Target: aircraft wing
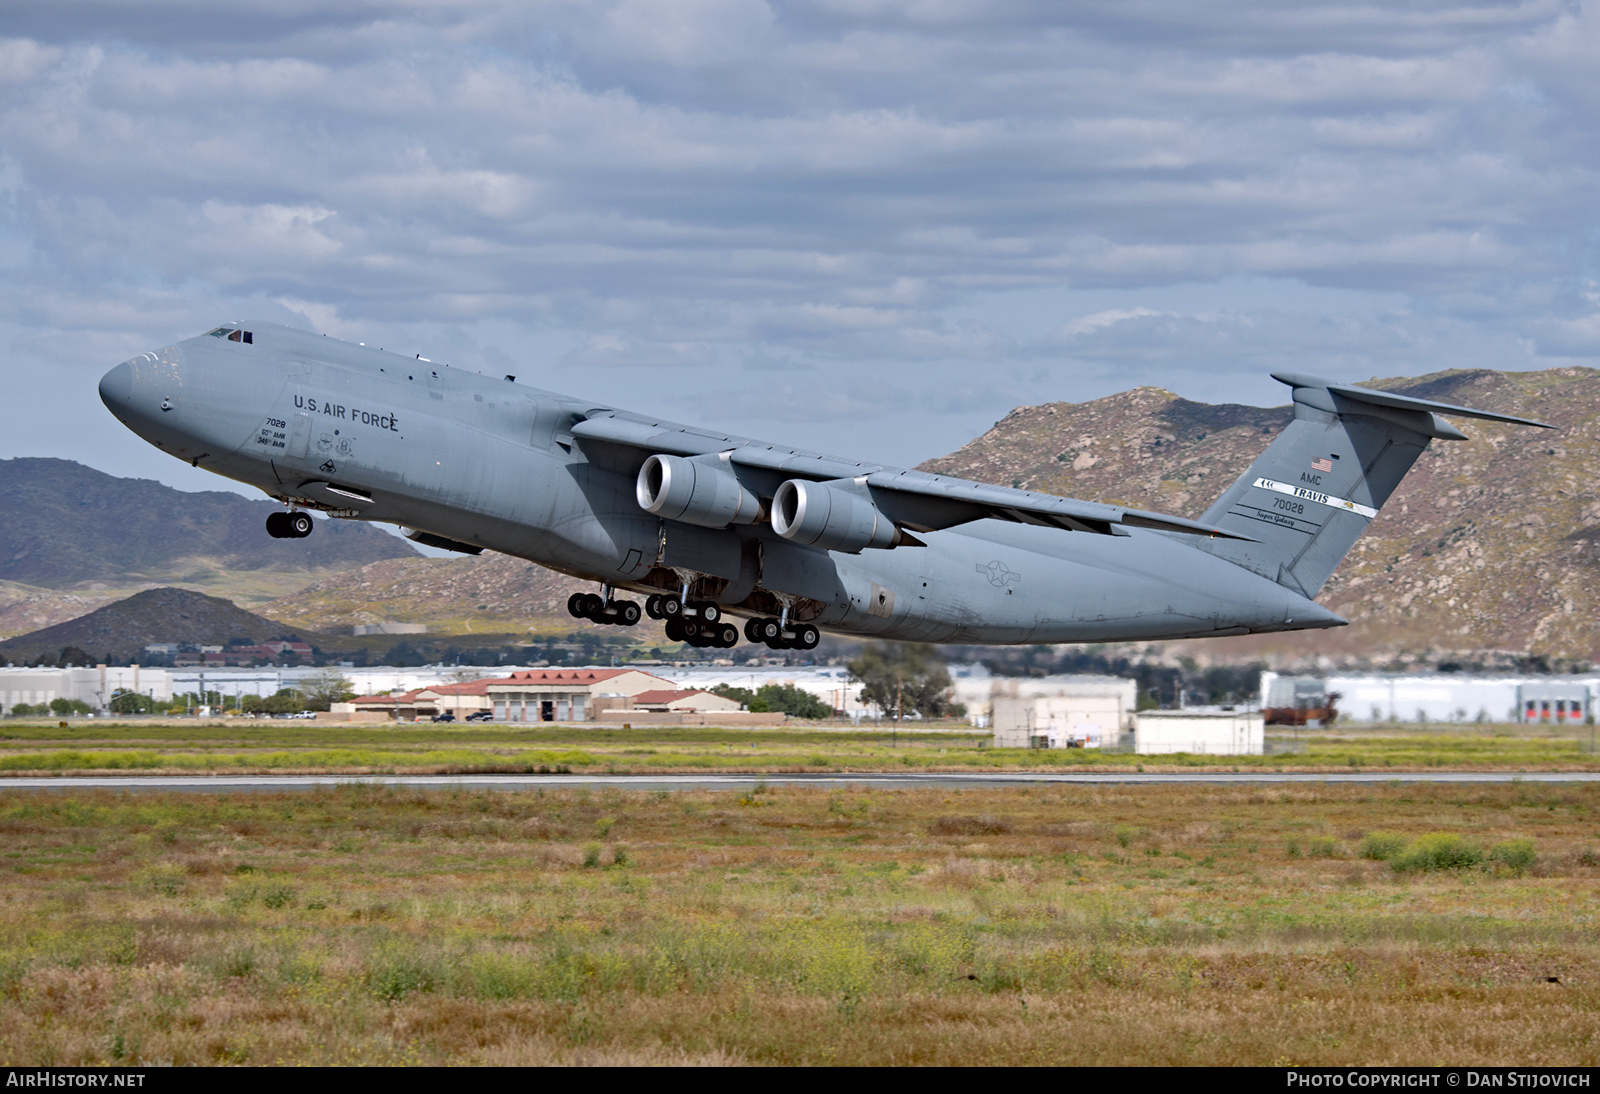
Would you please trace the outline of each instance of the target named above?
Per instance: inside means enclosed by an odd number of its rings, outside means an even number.
[[[795,478],[821,482],[847,479],[869,491],[873,503],[900,528],[926,533],[983,519],[996,519],[1104,535],[1127,535],[1127,527],[1250,541],[1250,537],[1184,518],[845,459],[605,410],[595,412],[570,430],[584,449],[613,463],[632,463],[635,468],[654,453],[691,457],[724,452],[751,487],[768,499],[782,481]]]

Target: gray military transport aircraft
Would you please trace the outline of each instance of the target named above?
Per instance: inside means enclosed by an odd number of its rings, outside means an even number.
[[[177,458],[263,490],[286,506],[266,523],[275,538],[302,538],[314,528],[308,509],[341,518],[398,523],[417,542],[466,553],[501,551],[598,584],[568,602],[572,615],[598,623],[634,625],[643,613],[666,621],[668,637],[700,646],[733,647],[740,634],[724,613],[745,618],[744,637],[777,648],[813,648],[821,627],[836,633],[925,642],[1062,643],[1211,637],[1341,626],[1347,622],[1312,599],[1431,439],[1464,439],[1439,414],[1545,427],[1545,423],[1410,398],[1294,374],[1274,374],[1293,390],[1293,421],[1197,521],[797,450],[580,400],[274,324],[231,324],[118,365],[98,385],[107,408],[135,433]]]

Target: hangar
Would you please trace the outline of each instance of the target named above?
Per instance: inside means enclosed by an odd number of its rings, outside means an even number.
[[[1285,675],[1265,671],[1261,681],[1261,705],[1265,708],[1319,707],[1326,698],[1334,697],[1339,723],[1515,723],[1577,726],[1591,723],[1600,705],[1600,674],[1572,675],[1526,674],[1495,675],[1458,673]]]

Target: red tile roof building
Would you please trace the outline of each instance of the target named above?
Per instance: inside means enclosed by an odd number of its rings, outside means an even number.
[[[604,696],[629,697],[640,693],[670,689],[672,682],[635,669],[553,669],[516,672],[510,676],[434,686],[380,695],[362,696],[335,707],[336,712],[388,712],[402,722],[450,712],[460,721],[469,713],[492,710],[496,722],[577,721],[593,720],[597,705],[594,701]]]
[[[734,700],[709,692],[693,689],[671,689],[642,692],[632,696],[632,709],[645,710],[687,712],[727,712],[741,710],[741,704]]]

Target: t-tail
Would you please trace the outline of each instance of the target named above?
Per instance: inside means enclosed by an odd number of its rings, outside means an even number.
[[[1300,374],[1274,373],[1273,377],[1293,388],[1293,421],[1200,518],[1201,522],[1250,537],[1254,542],[1215,539],[1206,546],[1213,553],[1313,599],[1432,439],[1463,440],[1467,437],[1441,419],[1440,414],[1548,428],[1546,423],[1350,386]]]

